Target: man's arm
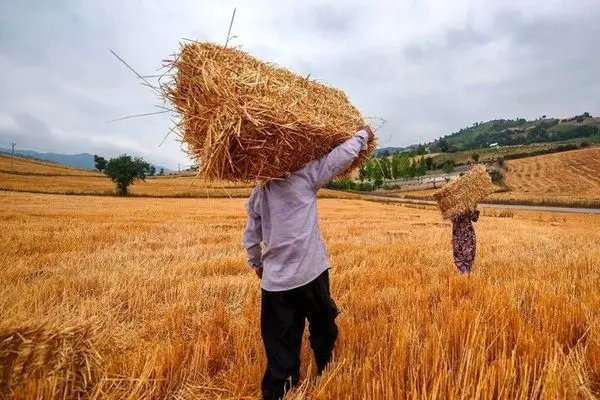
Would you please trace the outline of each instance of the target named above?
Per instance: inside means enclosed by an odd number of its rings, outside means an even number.
[[[365,127],[358,131],[356,135],[332,150],[332,151],[319,160],[315,160],[306,165],[303,172],[308,176],[316,191],[317,190],[336,176],[348,168],[359,155],[361,151],[367,150],[368,146],[368,141],[373,134],[369,127]]]
[[[248,205],[248,216],[247,225],[243,236],[243,240],[247,255],[248,264],[254,268],[262,268],[261,255],[262,251],[261,247],[262,237],[261,217],[252,211],[250,205]]]

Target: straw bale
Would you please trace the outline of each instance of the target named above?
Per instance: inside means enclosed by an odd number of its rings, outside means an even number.
[[[433,194],[440,208],[445,219],[452,219],[461,213],[475,208],[478,203],[494,191],[494,187],[485,167],[481,166],[477,166],[472,169],[466,174],[456,180],[449,183]]]
[[[86,323],[67,327],[55,328],[46,326],[0,327],[0,398],[6,398],[10,396],[38,398],[78,398],[87,392],[100,376],[100,358],[92,343],[92,337],[98,328],[90,323]]]
[[[184,42],[175,58],[166,62],[171,80],[161,85],[161,93],[173,106],[180,118],[176,128],[183,142],[187,144],[187,151],[200,167],[199,175],[208,179],[239,181],[262,181],[279,178],[300,168],[309,161],[323,156],[356,133],[365,123],[359,112],[348,100],[344,92],[330,86],[313,81],[270,63],[263,62],[238,49],[202,42]],[[361,164],[377,145],[373,139],[367,151],[344,173],[349,172]]]

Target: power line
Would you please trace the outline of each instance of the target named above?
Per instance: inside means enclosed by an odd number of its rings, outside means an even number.
[[[11,164],[11,171],[14,172],[14,166],[15,148],[16,144],[15,142],[11,142],[12,149]]]

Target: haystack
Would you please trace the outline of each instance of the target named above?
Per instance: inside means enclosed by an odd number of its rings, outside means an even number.
[[[451,219],[463,212],[474,209],[478,203],[494,191],[494,187],[490,177],[484,166],[477,166],[472,169],[466,174],[454,181],[449,183],[433,194],[440,208],[445,219]]]
[[[321,157],[355,134],[365,123],[359,112],[349,101],[342,91],[327,85],[313,81],[270,63],[263,62],[238,49],[228,48],[210,43],[184,42],[174,60],[166,61],[171,73],[171,80],[160,87],[164,97],[172,104],[180,117],[177,127],[183,142],[188,145],[188,151],[200,167],[200,176],[210,179],[237,181],[263,181],[281,177],[298,169],[310,161]],[[346,172],[352,170],[365,160],[376,145],[373,140],[366,152]]]
[[[86,323],[66,327],[54,328],[46,326],[28,326],[11,328],[7,327],[0,328],[0,398],[7,398],[12,394],[17,394],[19,398],[80,398],[96,383],[100,376],[100,358],[92,343],[92,338],[97,328],[91,324]]]

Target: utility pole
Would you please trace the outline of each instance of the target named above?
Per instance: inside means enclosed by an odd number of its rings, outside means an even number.
[[[11,142],[12,149],[11,164],[11,171],[14,172],[14,163],[15,151],[14,151],[16,144],[15,142]]]

